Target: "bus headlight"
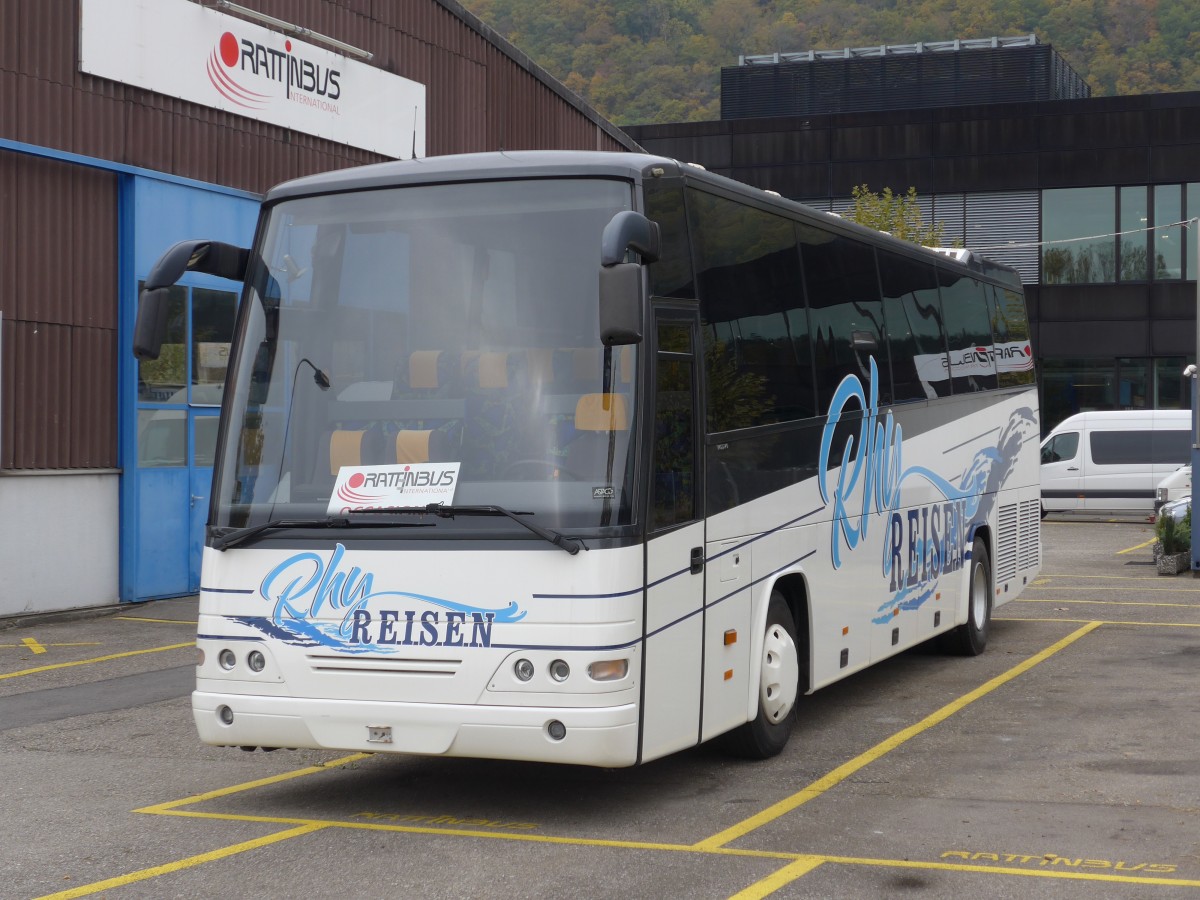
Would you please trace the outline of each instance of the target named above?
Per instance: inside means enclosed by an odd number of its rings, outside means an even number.
[[[527,659],[522,658],[516,661],[514,665],[514,674],[517,679],[522,682],[527,682],[532,679],[535,671],[533,663]]]
[[[258,673],[263,671],[266,663],[264,654],[258,650],[253,650],[247,656],[247,665],[253,672]]]
[[[218,662],[221,668],[230,671],[236,666],[236,657],[232,650],[226,648],[221,650],[218,656]]]
[[[588,674],[592,680],[601,682],[622,680],[628,673],[628,659],[616,659],[593,662],[588,667]]]
[[[557,682],[562,682],[566,681],[570,674],[570,667],[564,660],[558,659],[550,663],[549,671],[552,679]]]

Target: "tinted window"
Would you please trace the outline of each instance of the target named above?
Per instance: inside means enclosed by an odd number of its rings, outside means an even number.
[[[1019,292],[989,286],[987,290],[994,338],[995,360],[999,387],[1034,383],[1034,361],[1024,300]]]
[[[880,250],[878,257],[888,340],[890,349],[895,401],[930,399],[951,394],[940,301],[935,270],[932,265],[918,262]]]
[[[718,432],[814,416],[813,373],[808,324],[800,283],[800,264],[791,220],[695,190],[689,194],[689,218],[695,249],[708,381],[708,430]]]
[[[948,342],[953,393],[957,394],[994,389],[997,385],[990,317],[985,296],[985,285],[968,276],[939,268],[939,281]]]
[[[1048,441],[1041,451],[1041,460],[1043,464],[1067,461],[1075,458],[1078,450],[1079,436],[1078,432],[1069,432],[1056,435]]]
[[[1189,462],[1191,458],[1192,440],[1191,430],[1156,430],[1151,433],[1151,447],[1152,461],[1157,464],[1183,464]]]
[[[798,228],[810,316],[817,380],[819,408],[826,409],[838,385],[848,375],[856,375],[866,390],[870,382],[870,360],[874,356],[879,370],[879,399],[881,403],[892,403],[889,362],[874,251],[872,247],[802,224]]]
[[[1098,431],[1090,434],[1090,444],[1092,461],[1097,464],[1104,465],[1129,464],[1136,463],[1140,464],[1149,463],[1151,459],[1151,431]]]
[[[687,324],[660,321],[657,326],[658,352],[656,362],[656,388],[653,478],[652,527],[656,529],[666,528],[693,519],[696,510],[695,495],[698,484],[695,469],[694,389],[692,374],[691,330]]]
[[[645,188],[646,216],[659,225],[661,240],[661,254],[659,259],[648,267],[652,293],[657,296],[688,299],[695,299],[695,292],[686,224],[683,189],[676,185],[663,185],[658,182],[648,182]]]

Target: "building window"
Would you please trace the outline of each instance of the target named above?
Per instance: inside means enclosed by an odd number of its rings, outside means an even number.
[[[1197,265],[1197,244],[1200,233],[1200,225],[1193,223],[1184,233],[1184,239],[1186,247],[1186,261],[1185,278],[1195,280],[1198,274]],[[1186,216],[1194,218],[1200,217],[1200,183],[1191,183],[1186,186]]]
[[[1121,234],[1119,246],[1120,258],[1120,281],[1146,281],[1150,278],[1148,261],[1149,257],[1148,245],[1150,240],[1147,230],[1149,223],[1148,192],[1145,186],[1120,188],[1119,230]]]
[[[1049,284],[1110,283],[1116,281],[1116,245],[1113,235],[1116,218],[1116,189],[1111,187],[1045,190],[1042,196],[1042,283]]]
[[[1165,357],[1154,360],[1155,376],[1155,408],[1164,409],[1186,409],[1191,407],[1190,388],[1190,380],[1182,375],[1187,362],[1184,357]]]
[[[1152,240],[1154,248],[1154,276],[1156,280],[1176,280],[1182,278],[1182,228],[1174,224],[1182,221],[1181,185],[1157,185],[1154,189],[1154,221],[1155,227]]]

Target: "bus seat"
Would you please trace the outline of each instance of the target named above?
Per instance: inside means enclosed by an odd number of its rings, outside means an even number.
[[[582,479],[602,477],[606,473],[611,432],[627,431],[629,427],[629,415],[625,396],[621,394],[605,393],[584,394],[577,402],[574,427],[578,435],[567,445],[563,467],[572,474]],[[614,459],[614,466],[618,469],[624,466],[623,458]]]
[[[328,445],[330,474],[336,475],[342,467],[378,464],[383,463],[382,440],[377,428],[359,429],[339,429],[331,432]]]
[[[394,446],[396,463],[405,464],[446,461],[449,456],[449,438],[445,431],[437,429],[418,430],[414,429],[405,429],[396,433]]]
[[[436,350],[421,350],[413,352],[399,362],[394,383],[393,397],[412,396],[440,395],[453,389],[458,379],[459,360],[456,354],[450,351]]]

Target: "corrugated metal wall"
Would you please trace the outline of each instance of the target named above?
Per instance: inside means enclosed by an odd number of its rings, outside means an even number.
[[[116,466],[117,188],[114,174],[0,151],[0,310],[3,314],[3,383],[0,387],[0,467],[7,469],[102,468]],[[0,137],[256,192],[293,177],[382,160],[375,154],[77,72],[79,0],[0,0]],[[426,85],[427,156],[497,149],[637,149],[633,142],[452,0],[241,0],[241,4],[374,53],[372,65]]]

